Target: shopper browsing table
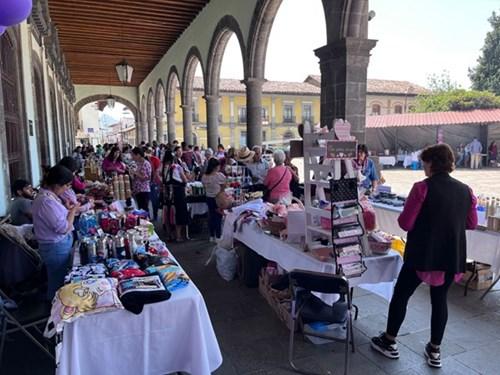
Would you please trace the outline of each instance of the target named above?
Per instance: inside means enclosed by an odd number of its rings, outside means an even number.
[[[213,158],[208,161],[206,172],[202,177],[202,182],[206,192],[206,197],[208,209],[208,213],[210,240],[212,242],[221,237],[221,230],[222,216],[218,209],[216,202],[216,196],[224,189],[226,182],[226,177],[220,171],[220,160]]]
[[[33,222],[35,239],[38,241],[40,254],[47,268],[48,280],[48,287],[47,296],[50,301],[53,298],[56,292],[63,284],[68,265],[70,258],[73,240],[72,232],[74,219],[79,207],[78,203],[65,206],[59,197],[68,189],[70,188],[73,177],[73,173],[63,166],[57,165],[50,169],[46,177],[42,188],[33,203]]]
[[[425,346],[425,354],[430,367],[441,367],[440,345],[443,337],[447,320],[447,292],[453,281],[459,281],[465,271],[466,261],[466,229],[474,229],[477,224],[476,199],[469,187],[450,176],[454,166],[453,151],[446,143],[428,147],[422,152],[421,157],[427,179],[414,184],[398,221],[402,229],[409,231],[404,257],[404,263],[399,275],[390,304],[386,331],[379,336],[372,338],[371,347],[389,358],[396,359],[400,357],[395,340],[405,317],[408,301],[418,286],[423,282],[429,285],[432,305],[430,342]]]
[[[152,173],[152,168],[150,162],[145,159],[145,155],[143,149],[136,146],[132,151],[132,157],[135,163],[135,168],[130,168],[130,175],[132,179],[132,188],[138,208],[149,212],[150,190],[150,184]]]
[[[111,176],[114,174],[124,174],[126,170],[126,166],[122,161],[120,149],[116,146],[114,146],[109,153],[104,159],[102,163],[102,168],[106,176]]]

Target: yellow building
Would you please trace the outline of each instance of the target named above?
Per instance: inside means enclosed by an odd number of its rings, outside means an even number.
[[[320,77],[311,75],[303,82],[266,81],[263,86],[262,103],[262,138],[264,143],[271,141],[282,141],[298,137],[297,124],[309,121],[312,125],[320,122]],[[219,90],[220,94],[219,117],[219,142],[226,146],[240,147],[246,144],[246,92],[245,85],[236,79],[221,79]],[[424,88],[406,81],[378,80],[368,80],[367,91],[367,115],[372,115],[409,112],[415,97],[419,94],[426,92]],[[193,84],[193,142],[203,147],[207,145],[206,139],[207,123],[203,84],[202,77],[195,77]],[[178,109],[175,116],[177,137],[181,139],[183,134],[182,123],[182,112]],[[180,108],[181,101],[179,91],[176,96],[176,108]]]

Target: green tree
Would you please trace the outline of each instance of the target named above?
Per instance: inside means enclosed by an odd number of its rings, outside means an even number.
[[[478,65],[472,69],[469,69],[469,78],[471,79],[473,89],[490,91],[500,96],[500,15],[493,12],[491,17],[488,19],[493,29],[487,33],[481,55],[477,60]]]
[[[451,91],[452,90],[459,89],[459,86],[457,82],[452,80],[448,71],[444,70],[440,73],[432,73],[427,76],[427,85],[431,92],[435,93]]]
[[[435,91],[429,94],[417,96],[415,103],[414,112],[430,112],[453,111],[460,111],[478,109],[483,109],[500,108],[500,97],[488,91],[482,91],[458,89],[454,89],[449,91]]]

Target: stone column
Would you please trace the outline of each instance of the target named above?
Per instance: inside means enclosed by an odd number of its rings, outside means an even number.
[[[152,143],[152,142],[155,138],[154,129],[155,131],[156,123],[156,117],[151,115],[150,120],[148,123],[148,137],[146,141],[148,143]]]
[[[375,46],[376,41],[363,38],[348,37],[331,43],[316,50],[315,54],[320,58],[321,82],[321,126],[332,127],[334,119],[341,118],[349,121],[352,125],[351,134],[355,136],[360,143],[365,143],[366,98],[367,70],[371,49]]]
[[[165,141],[164,135],[165,127],[165,119],[166,121],[165,115],[161,114],[162,115],[156,116],[156,127],[157,131],[156,135],[156,139],[158,143],[164,143]]]
[[[176,134],[175,111],[168,111],[167,114],[167,126],[168,142],[172,144],[175,139],[176,135]]]
[[[219,125],[219,117],[218,119],[219,111],[219,97],[216,95],[205,95],[206,104],[207,124],[207,142],[208,146],[214,150],[216,150],[218,145],[218,141],[219,133],[218,129]]]
[[[148,126],[147,117],[145,113],[143,115],[142,113],[140,132],[140,138],[142,139],[139,139],[138,146],[142,141],[147,142],[148,142]]]
[[[192,144],[193,140],[192,125],[192,119],[193,107],[192,103],[187,105],[181,105],[182,110],[183,114],[183,141],[189,144],[187,145]]]
[[[242,81],[246,86],[247,126],[247,146],[250,148],[256,145],[262,145],[262,117],[261,113],[262,109],[262,87],[265,80],[258,78],[248,78]]]

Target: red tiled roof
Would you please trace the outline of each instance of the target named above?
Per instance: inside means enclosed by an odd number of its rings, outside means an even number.
[[[312,95],[320,96],[320,88],[305,82],[294,82],[272,81],[266,81],[263,86],[263,93],[274,94]],[[246,93],[246,86],[237,79],[220,79],[219,91],[223,92]],[[193,85],[193,89],[197,91],[203,91],[203,81],[201,77],[194,77]]]
[[[367,94],[395,94],[402,95],[415,96],[419,94],[424,94],[430,91],[423,87],[408,81],[389,80],[375,79],[367,79]],[[305,81],[313,85],[320,87],[321,81],[321,76],[317,75],[309,75]]]
[[[320,88],[321,76],[309,75],[304,82],[268,81],[263,84],[263,93],[272,94],[309,95],[320,96]],[[376,94],[378,93],[414,96],[418,94],[427,93],[428,91],[422,87],[407,81],[382,80],[376,79],[369,79],[367,82],[367,94]],[[222,92],[243,93],[246,91],[245,86],[237,79],[222,79],[221,77],[219,90]],[[202,77],[194,77],[193,88],[196,91],[203,91],[203,81]]]
[[[400,114],[378,115],[367,116],[366,121],[366,128],[372,128],[403,127],[416,126],[458,125],[473,124],[483,124],[500,123],[500,109],[479,109],[477,110],[465,111],[443,112],[415,113]]]

